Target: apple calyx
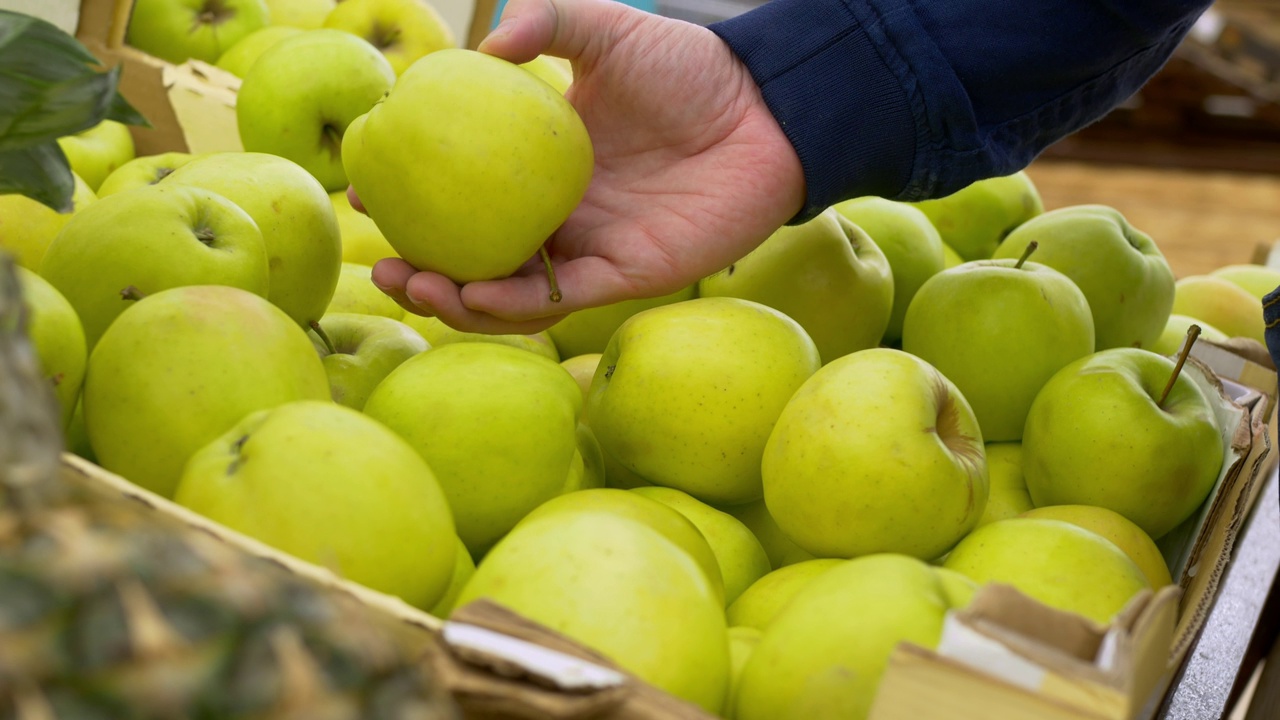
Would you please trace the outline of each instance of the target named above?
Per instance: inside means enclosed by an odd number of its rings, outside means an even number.
[[[965,469],[968,498],[967,509],[972,511],[975,499],[973,479],[975,474],[982,474],[982,468],[985,463],[985,453],[982,442],[978,439],[963,432],[960,425],[960,410],[956,400],[946,382],[939,373],[933,379],[933,389],[937,404],[937,412],[934,426],[927,430],[936,434],[942,443]]]
[[[226,4],[226,0],[206,0],[197,13],[190,32],[197,32],[202,25],[219,25],[233,18],[236,14],[236,10]]]
[[[1188,356],[1201,331],[1200,327],[1193,323],[1188,328],[1186,339],[1176,359],[1174,370],[1161,395],[1157,405],[1163,409],[1163,405],[1178,378]]]
[[[385,26],[380,23],[375,23],[370,30],[369,35],[366,39],[371,44],[380,51],[385,51],[395,46],[399,41],[401,33],[401,28],[394,26]]]
[[[335,158],[340,158],[343,139],[343,130],[331,122],[326,121],[321,128],[321,136],[320,143],[323,149]]]
[[[139,290],[136,286],[130,285],[120,291],[121,300],[132,301],[137,301],[146,297],[146,294]]]
[[[551,259],[544,243],[539,249],[539,253],[541,257],[547,273],[550,289],[549,298],[554,303],[559,303],[562,299],[562,295],[560,291]]]
[[[239,469],[243,462],[243,449],[250,437],[247,433],[237,439],[231,446],[230,450],[234,456],[231,462],[227,467],[226,474],[229,477],[235,474]]]
[[[216,233],[210,228],[206,226],[201,226],[194,229],[194,234],[197,240],[208,247],[212,247],[214,242],[216,239]]]
[[[318,321],[313,320],[308,323],[311,330],[315,332],[330,355],[338,354],[336,348],[327,334]]]
[[[1021,269],[1023,265],[1029,257],[1038,247],[1038,241],[1031,241],[1027,246],[1023,253],[1015,265],[1013,269]]]

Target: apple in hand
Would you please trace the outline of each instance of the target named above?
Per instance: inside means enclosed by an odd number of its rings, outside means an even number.
[[[135,147],[129,128],[124,124],[110,120],[104,120],[98,124],[80,133],[59,138],[58,143],[66,156],[72,171],[82,178],[93,191],[97,192],[105,179],[118,168],[135,158]]]
[[[333,400],[338,403],[360,411],[373,390],[391,371],[410,358],[431,348],[420,335],[404,324],[389,318],[348,313],[325,315],[318,323],[332,345],[333,353],[325,349],[322,359],[328,378]]]
[[[1199,339],[1208,340],[1216,342],[1225,342],[1229,339],[1227,335],[1212,325],[1196,318],[1175,313],[1170,315],[1164,330],[1156,341],[1148,348],[1153,352],[1163,355],[1172,356],[1177,355],[1185,344],[1190,326],[1194,324],[1200,327]]]
[[[440,273],[459,283],[507,277],[533,257],[550,234],[562,224],[584,195],[593,170],[593,149],[585,128],[573,106],[550,86],[505,60],[470,50],[448,49],[428,54],[403,73],[387,97],[352,124],[343,141],[342,158],[346,171],[366,210],[401,257],[416,268]]]
[[[1275,268],[1254,264],[1234,264],[1215,269],[1209,275],[1225,279],[1241,287],[1260,301],[1268,294],[1280,287],[1280,271]]]
[[[229,285],[266,297],[268,289],[267,257],[261,234],[252,219],[229,199],[200,188],[164,184],[134,189],[99,199],[74,216],[48,248],[39,272],[63,294],[79,314],[90,349],[131,302],[120,294],[131,285],[143,294],[189,285]]]
[[[17,265],[16,272],[23,303],[27,311],[27,333],[44,374],[51,382],[61,410],[63,430],[69,427],[80,396],[87,360],[87,348],[80,321],[73,307],[51,284],[31,270]]]
[[[616,330],[630,317],[644,310],[693,299],[697,296],[697,287],[693,285],[671,294],[652,298],[634,299],[573,312],[568,314],[547,330],[563,358],[592,353],[602,353]]]
[[[741,594],[726,610],[729,626],[745,626],[763,630],[800,590],[826,571],[843,563],[845,559],[823,558],[803,561],[773,570],[757,580]]]
[[[572,66],[569,62],[561,58],[544,54],[536,57],[532,60],[522,64],[521,67],[543,80],[562,94],[566,92],[573,80]]]
[[[1176,368],[1171,358],[1134,348],[1114,348],[1083,358],[1063,368],[1041,389],[1028,414],[1023,442],[1023,470],[1030,496],[1036,506],[1086,504],[1112,509],[1135,523],[1156,540],[1194,513],[1216,482],[1225,453],[1211,403],[1192,379],[1180,373],[1164,401],[1161,396]]]
[[[776,569],[816,558],[813,554],[796,545],[781,529],[769,511],[763,498],[752,502],[735,505],[723,505],[719,508],[740,520],[755,536],[765,550],[772,568]]]
[[[434,347],[463,342],[477,342],[501,344],[529,351],[559,363],[561,358],[549,335],[545,331],[531,335],[472,333],[455,330],[436,318],[421,316],[411,313],[405,313],[403,322],[418,332]]]
[[[71,206],[64,212],[58,212],[37,201],[16,193],[0,195],[0,249],[13,256],[17,265],[33,270],[38,270],[48,247],[74,214],[96,200],[95,194],[81,178],[73,173],[74,187]]]
[[[351,204],[345,190],[330,193],[330,200],[335,212],[341,240],[343,262],[363,265],[371,267],[384,258],[398,257],[375,224],[367,215],[354,209]]]
[[[1109,540],[1125,553],[1138,567],[1149,585],[1157,589],[1173,583],[1166,561],[1152,539],[1136,525],[1120,514],[1102,507],[1083,505],[1057,505],[1030,509],[1018,517],[1060,520],[1091,531]]]
[[[284,26],[307,30],[314,30],[322,27],[325,19],[337,4],[336,0],[264,0],[269,11],[270,21],[271,26]]]
[[[193,160],[196,156],[181,152],[169,152],[160,154],[138,157],[123,164],[109,175],[102,183],[98,190],[98,198],[127,190],[156,184],[163,180],[179,168]]]
[[[1019,225],[1044,212],[1043,203],[1034,184],[1024,171],[1012,175],[981,180],[945,197],[912,203],[926,215],[940,233],[942,241],[966,261],[990,258],[1004,239]]]
[[[397,76],[401,74],[418,59],[432,52],[458,46],[453,33],[440,14],[431,4],[422,0],[343,0],[325,18],[323,27],[349,32],[362,38],[379,50],[387,59]]]
[[[230,47],[218,58],[216,66],[240,78],[244,78],[252,66],[263,53],[283,40],[304,32],[300,29],[283,25],[270,25],[247,35]]]
[[[275,154],[293,161],[311,173],[329,193],[345,189],[349,183],[343,167],[342,144],[349,125],[381,101],[395,82],[395,75],[385,58],[371,45],[350,33],[325,29],[306,32],[280,41],[261,55],[243,79],[236,101],[237,124],[245,151]],[[407,144],[397,146],[400,154],[412,156],[417,163],[426,161],[417,147]],[[420,221],[423,208],[411,213]],[[401,176],[403,183],[415,182],[414,178]],[[397,168],[387,167],[388,175],[398,172]]]
[[[1265,344],[1265,324],[1260,300],[1239,285],[1226,279],[1210,275],[1194,275],[1179,279],[1176,284],[1172,312],[1205,321],[1230,337],[1241,337],[1250,338]]]
[[[1017,516],[1034,508],[1022,472],[1022,444],[1013,442],[987,443],[985,449],[989,474],[989,496],[983,513],[978,523],[979,528],[994,521]]]
[[[181,64],[192,58],[212,64],[229,48],[245,36],[265,26],[270,16],[264,0],[134,0],[125,39],[129,45],[173,64]]]

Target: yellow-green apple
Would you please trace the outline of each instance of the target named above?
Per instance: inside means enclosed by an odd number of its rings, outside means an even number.
[[[646,524],[605,513],[583,512],[523,522],[486,555],[458,599],[458,607],[485,597],[605,654],[623,668],[660,689],[714,712],[721,709],[729,682],[729,650],[722,602],[702,569],[689,554]]]
[[[561,492],[577,451],[576,429],[582,396],[572,378],[553,360],[522,350],[494,343],[460,343],[435,347],[404,362],[374,389],[363,411],[401,434],[423,455],[438,477],[453,509],[459,535],[474,555],[481,555],[532,509]]]
[[[583,394],[584,402],[584,420],[585,418],[585,399],[603,353],[588,353],[579,355],[562,360],[561,364],[577,382]]]
[[[268,263],[262,236],[253,220],[231,201],[206,189],[175,185],[155,185],[114,194],[97,201],[74,215],[48,248],[38,271],[71,302],[80,318],[88,345],[91,349],[111,323],[131,303],[120,294],[131,285],[143,294],[188,285],[229,285],[266,297],[268,290]]]
[[[563,95],[572,83],[573,79],[572,66],[556,57],[547,55],[539,55],[532,60],[520,65],[525,69],[549,84]]]
[[[804,224],[782,227],[749,254],[699,283],[698,292],[701,297],[736,297],[761,303],[777,309],[798,322],[812,338],[824,363],[858,350],[878,346],[890,321],[894,299],[894,277],[884,254],[867,233],[831,208]]]
[[[964,259],[953,249],[948,245],[943,242],[944,269],[951,268],[963,263]]]
[[[348,175],[366,210],[401,257],[418,269],[438,272],[459,283],[507,277],[532,257],[582,199],[593,170],[593,149],[582,120],[565,98],[541,80],[505,60],[465,49],[446,49],[428,54],[403,73],[388,96],[352,124],[343,142],[342,159]]]
[[[894,293],[892,311],[883,339],[887,345],[900,342],[906,310],[915,294],[924,282],[945,268],[942,238],[924,213],[909,204],[876,197],[861,197],[842,202],[834,206],[835,210],[865,231],[885,256],[892,272]]]
[[[599,444],[589,426],[579,421],[576,434],[578,451],[574,457],[565,483],[559,494],[573,493],[589,489],[600,489],[605,487],[605,474],[604,457]]]
[[[1209,275],[1194,275],[1179,279],[1176,284],[1172,312],[1205,321],[1230,337],[1246,337],[1265,343],[1263,314],[1261,303],[1256,297],[1239,285],[1221,277]]]
[[[562,356],[567,358],[590,353],[602,353],[616,330],[630,317],[644,310],[697,298],[696,284],[671,294],[652,298],[635,299],[577,311],[570,313],[547,330]]]
[[[1135,595],[1150,586],[1139,567],[1110,540],[1076,525],[1058,520],[1015,517],[994,522],[976,530],[959,543],[949,554],[944,566],[968,576],[980,585],[992,582],[1009,584],[1025,594],[1052,607],[1076,613],[1105,625]]]
[[[792,393],[820,366],[818,351],[799,323],[776,310],[748,300],[721,297],[697,299],[646,310],[628,319],[611,338],[589,390],[587,405],[590,423],[605,453],[650,483],[680,489],[705,502],[732,504],[752,501],[762,496],[760,462],[769,434]]]
[[[299,400],[328,400],[330,395],[324,368],[305,332],[278,308],[256,294],[228,286],[208,285],[180,287],[156,292],[128,306],[91,351],[83,393],[86,426],[93,449],[103,467],[163,496],[171,496],[188,458],[252,412]]]
[[[263,53],[284,39],[300,34],[303,30],[298,28],[284,25],[270,25],[247,35],[230,47],[218,58],[216,66],[240,78],[244,77],[252,66]]]
[[[972,579],[956,571],[943,567],[937,566],[935,562],[934,569],[940,580],[950,607],[957,609],[967,607],[976,595],[979,585]]]
[[[1022,444],[1013,442],[987,443],[985,448],[989,477],[989,496],[983,513],[978,523],[978,528],[997,520],[1013,517],[1034,508],[1022,473]]]
[[[463,589],[474,573],[476,568],[475,563],[465,545],[455,537],[456,551],[456,559],[449,585],[444,594],[428,612],[439,619],[445,619],[452,613],[456,602]]]
[[[1280,288],[1280,269],[1254,264],[1234,264],[1221,267],[1212,271],[1210,275],[1235,283],[1261,301],[1264,296]]]
[[[332,353],[325,343],[322,359],[328,378],[333,400],[338,403],[360,411],[373,390],[391,371],[410,358],[431,348],[420,335],[406,325],[390,318],[350,313],[325,315],[318,323],[332,347]]]
[[[245,151],[275,154],[291,160],[310,172],[329,193],[344,189],[348,184],[342,158],[342,141],[351,123],[385,97],[396,77],[386,59],[366,41],[343,31],[322,29],[310,31],[282,40],[261,54],[243,79],[236,101],[237,124]]]
[[[1119,512],[1157,540],[1190,516],[1200,505],[1216,482],[1223,459],[1223,444],[1210,401],[1191,378],[1179,374],[1165,398],[1164,392],[1176,370],[1173,359],[1135,348],[1116,348],[1085,357],[1063,368],[1041,389],[1028,414],[1023,441],[1023,472],[1031,498],[1036,506],[1092,504]]]
[[[957,386],[975,413],[986,442],[1019,441],[1028,409],[1043,384],[1065,365],[1094,351],[1095,331],[1089,304],[1077,285],[1059,271],[1035,261],[997,259],[969,262],[934,275],[920,288],[908,309],[904,325],[902,349],[929,362]]]
[[[264,0],[134,0],[127,30],[126,41],[129,45],[171,63],[179,64],[193,58],[209,63],[215,63],[221,54],[245,36],[268,24],[269,13]]]
[[[52,384],[61,409],[62,425],[64,430],[69,427],[80,397],[87,360],[87,348],[80,321],[73,307],[51,284],[31,270],[17,265],[16,271],[23,304],[27,312],[27,332],[32,346],[40,362],[41,370]]]
[[[768,510],[786,536],[802,548],[819,557],[853,557],[880,552],[902,553],[929,560],[938,557],[976,526],[988,498],[988,474],[981,431],[970,406],[955,385],[930,364],[903,351],[881,348],[861,351],[829,363],[799,388],[781,413],[765,448],[762,465],[764,497]]]
[[[96,196],[84,181],[73,173],[74,188],[71,206],[64,212],[58,212],[28,197],[16,193],[0,195],[0,249],[13,256],[16,264],[37,271],[49,245],[74,214],[95,200]]]
[[[436,318],[405,313],[404,322],[422,335],[433,347],[462,342],[481,342],[507,345],[532,352],[548,358],[558,363],[561,358],[549,334],[544,331],[532,335],[472,333],[455,330]]]
[[[380,259],[397,257],[394,250],[382,235],[377,226],[368,216],[352,207],[345,190],[330,193],[330,200],[335,212],[341,239],[343,261],[373,267]]]
[[[59,138],[58,143],[66,156],[72,171],[82,179],[95,193],[109,175],[121,166],[135,158],[135,147],[129,128],[124,124],[110,120],[104,120],[92,128],[76,134]]]
[[[622,465],[602,449],[602,455],[605,473],[605,487],[620,489],[630,489],[652,485],[653,484]],[[586,417],[586,408],[584,404],[583,417]]]
[[[1111,541],[1137,565],[1149,585],[1153,588],[1160,588],[1172,584],[1169,568],[1160,551],[1151,538],[1140,528],[1120,514],[1102,507],[1083,505],[1057,505],[1034,508],[1023,513],[1018,517],[1060,520],[1089,530]]]
[[[990,258],[1004,239],[1020,225],[1045,211],[1037,188],[1024,171],[1012,175],[981,180],[945,197],[914,203],[930,220],[940,234],[943,241],[966,261]]]
[[[726,604],[733,603],[751,584],[771,571],[769,559],[760,543],[744,524],[732,516],[714,508],[679,490],[664,487],[653,486],[636,488],[631,491],[669,506],[689,519],[705,537],[715,555],[724,584]]]
[[[730,627],[728,631],[730,658],[730,679],[728,691],[722,712],[720,717],[729,718],[736,718],[736,697],[740,684],[742,672],[763,635],[760,630],[750,627]]]
[[[1177,355],[1185,344],[1190,326],[1194,324],[1200,327],[1198,338],[1218,342],[1225,342],[1229,339],[1227,335],[1215,327],[1198,319],[1185,315],[1175,313],[1170,315],[1164,330],[1156,341],[1150,346],[1150,350],[1162,355]]]
[[[752,502],[734,505],[720,505],[721,509],[737,518],[752,531],[768,555],[772,568],[776,569],[816,558],[813,554],[796,545],[779,527],[762,498]]]
[[[861,720],[867,716],[892,650],[904,641],[927,648],[935,647],[941,636],[949,599],[935,570],[919,560],[901,555],[878,554],[847,561],[821,574],[798,592],[769,625],[742,673],[737,701],[737,720],[799,720],[803,718],[840,718],[844,720]]]
[[[326,17],[336,7],[336,0],[265,0],[269,13],[271,25],[292,27],[304,30],[312,30],[321,28]]]
[[[772,620],[800,590],[821,574],[847,561],[843,559],[823,558],[803,561],[776,569],[760,578],[748,588],[727,608],[726,616],[730,626],[745,626],[764,631]]]
[[[392,431],[355,410],[328,402],[298,401],[251,413],[189,459],[175,491],[175,501],[202,515],[306,561],[328,567],[341,576],[426,610],[445,595],[457,560],[457,543],[449,508],[434,474],[417,452]]]
[[[84,418],[82,397],[76,404],[74,412],[65,433],[65,444],[67,451],[96,464],[98,463],[89,440]]]
[[[325,18],[323,27],[349,32],[362,38],[379,50],[387,59],[396,75],[400,75],[419,58],[436,51],[457,46],[453,33],[438,11],[429,3],[422,0],[343,0]]]
[[[196,156],[182,152],[169,152],[160,154],[138,157],[123,164],[109,175],[98,188],[98,198],[131,189],[157,184],[180,167],[195,159]]]
[[[325,314],[350,313],[381,316],[396,320],[408,320],[414,316],[410,316],[392,299],[374,285],[371,278],[372,267],[348,262],[342,262],[340,268],[338,282]]]
[[[324,315],[334,293],[341,264],[341,247],[338,227],[332,206],[324,189],[311,175],[294,162],[270,154],[246,152],[227,152],[207,155],[192,161],[169,175],[165,182],[200,187],[220,194],[238,205],[253,218],[261,231],[268,258],[270,281],[267,298],[304,327]]]
[[[1174,275],[1156,244],[1148,235],[1133,227],[1119,211],[1105,205],[1080,205],[1053,210],[1026,222],[1009,235],[993,255],[997,258],[1015,259],[1023,255],[1032,241],[1038,244],[1034,256],[1036,262],[1052,267],[1069,277],[1083,292],[1093,316],[1097,350],[1115,347],[1149,347],[1162,332],[1174,302]]]

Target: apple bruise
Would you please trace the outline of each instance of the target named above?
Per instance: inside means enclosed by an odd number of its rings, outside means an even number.
[[[200,7],[193,21],[190,32],[197,32],[205,25],[216,27],[234,18],[237,12],[234,8],[228,6],[224,0],[206,0],[204,4]]]
[[[975,475],[980,474],[985,460],[985,454],[982,443],[976,438],[964,434],[960,427],[960,410],[946,380],[935,370],[932,380],[934,393],[938,409],[935,425],[925,431],[935,433],[946,448],[951,451],[965,471],[967,494],[966,516],[974,510],[974,490],[973,479]]]

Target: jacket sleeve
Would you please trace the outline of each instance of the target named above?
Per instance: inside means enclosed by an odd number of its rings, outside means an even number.
[[[979,179],[1010,174],[1026,167],[1046,146],[1094,121],[1137,91],[1164,63],[1212,0],[783,0],[772,0],[750,12],[709,26],[748,67],[770,109],[799,154],[807,185],[806,206],[795,221],[806,219],[841,200],[866,194],[911,201],[947,195]]]

